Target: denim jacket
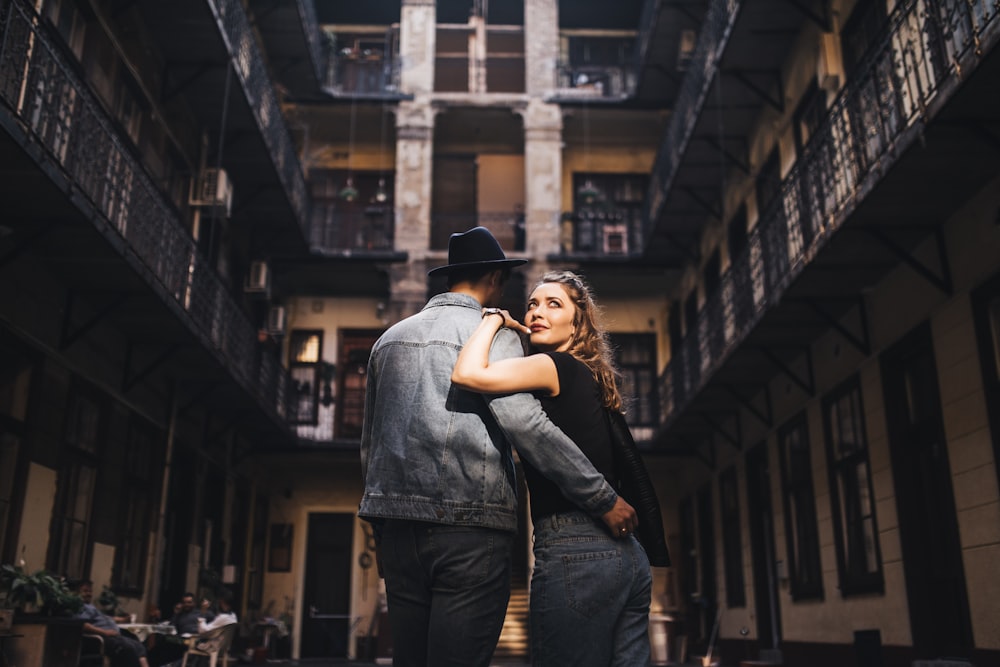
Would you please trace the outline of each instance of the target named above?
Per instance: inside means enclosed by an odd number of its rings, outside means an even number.
[[[536,398],[527,393],[498,396],[478,394],[453,386],[450,379],[459,351],[481,321],[481,305],[469,295],[445,292],[432,298],[421,311],[389,328],[375,344],[369,359],[361,455],[364,492],[358,515],[370,521],[393,518],[511,530],[517,530],[517,482],[511,445],[536,468],[559,485],[565,495],[585,511],[598,516],[612,509],[618,494],[575,445],[560,429],[549,421]],[[495,337],[490,354],[491,360],[523,356],[519,335],[505,327]]]

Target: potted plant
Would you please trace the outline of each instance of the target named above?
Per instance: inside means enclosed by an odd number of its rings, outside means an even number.
[[[37,614],[51,616],[62,616],[75,614],[82,607],[82,601],[79,596],[70,591],[65,581],[51,572],[40,570],[30,574],[21,568],[5,564],[0,567],[0,588],[6,592],[5,603],[8,608],[19,610],[25,614]]]

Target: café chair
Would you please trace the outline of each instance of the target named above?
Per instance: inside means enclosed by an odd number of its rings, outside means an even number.
[[[81,637],[81,643],[79,663],[79,667],[109,667],[110,663],[110,659],[104,653],[104,641],[102,636],[98,634],[83,633]]]
[[[181,663],[181,667],[187,667],[188,656],[206,656],[209,660],[209,667],[216,667],[219,663],[223,667],[229,667],[229,650],[238,627],[238,623],[232,623],[195,636],[188,639],[189,647],[185,653]]]

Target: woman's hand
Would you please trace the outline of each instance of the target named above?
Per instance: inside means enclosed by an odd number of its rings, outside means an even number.
[[[483,318],[494,317],[498,316],[504,318],[501,327],[505,327],[521,333],[530,334],[530,328],[513,318],[507,310],[496,308],[483,308]]]

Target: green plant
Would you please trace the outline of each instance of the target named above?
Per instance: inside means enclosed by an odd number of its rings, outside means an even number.
[[[99,606],[104,613],[114,618],[124,616],[126,612],[120,607],[118,597],[114,591],[107,586],[104,586],[97,600]]]
[[[80,610],[82,602],[79,596],[71,592],[65,582],[58,576],[43,569],[31,574],[24,572],[22,568],[5,564],[0,567],[0,587],[6,592],[5,605],[27,611],[36,609],[44,614],[52,616],[73,614]]]

